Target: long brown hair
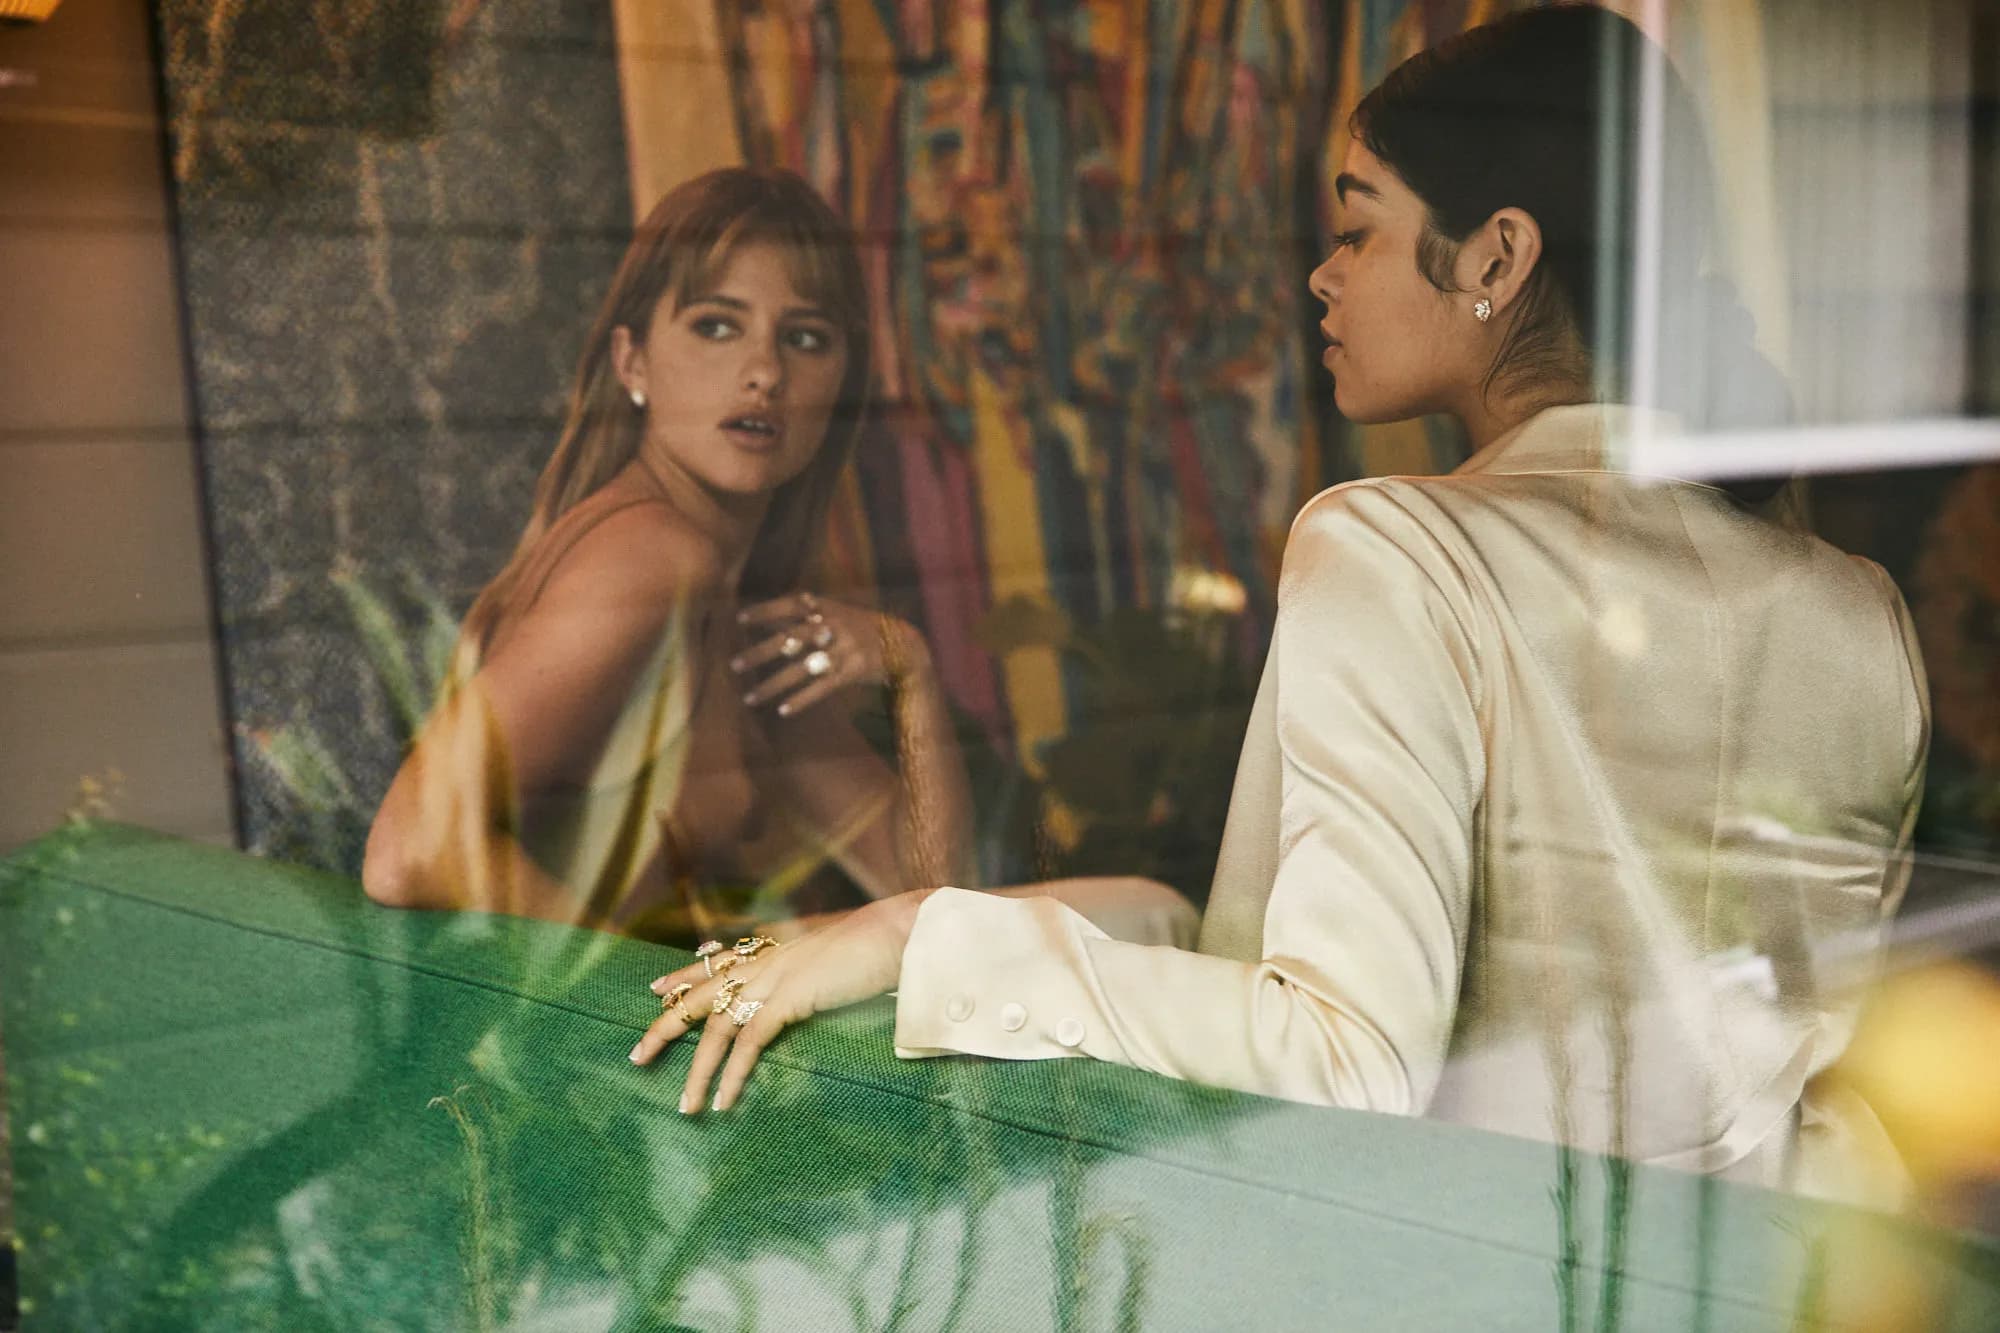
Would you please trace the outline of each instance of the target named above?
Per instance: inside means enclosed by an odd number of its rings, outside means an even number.
[[[846,334],[847,367],[825,440],[803,472],[774,491],[742,576],[741,589],[749,599],[780,595],[797,584],[862,426],[871,376],[867,291],[850,229],[803,178],[777,169],[724,168],[690,179],[665,195],[640,225],[620,265],[582,351],[561,437],[538,482],[530,516],[508,562],[476,599],[464,622],[463,639],[484,648],[521,589],[532,549],[561,516],[603,487],[636,457],[644,434],[644,413],[633,406],[612,362],[613,330],[622,326],[642,342],[661,299],[680,304],[701,295],[743,245],[772,242],[786,255],[795,287],[827,312]]]

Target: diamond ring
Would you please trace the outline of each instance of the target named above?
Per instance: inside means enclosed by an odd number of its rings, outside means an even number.
[[[746,983],[744,979],[733,977],[725,980],[715,997],[711,1009],[711,1015],[719,1015],[729,1010],[737,995]]]
[[[816,678],[825,676],[833,670],[833,658],[823,649],[818,649],[804,658],[803,665],[808,676]]]
[[[782,656],[789,659],[798,657],[805,647],[805,643],[797,635],[787,634],[781,641],[779,650]]]
[[[745,1000],[736,1004],[727,1011],[735,1026],[741,1029],[763,1006],[763,1000]]]

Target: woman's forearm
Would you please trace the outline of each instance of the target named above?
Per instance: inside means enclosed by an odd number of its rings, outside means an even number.
[[[922,640],[913,634],[901,648],[901,663],[890,681],[899,773],[894,823],[898,862],[904,885],[917,888],[949,884],[970,887],[973,878],[970,793],[965,768],[943,690]]]

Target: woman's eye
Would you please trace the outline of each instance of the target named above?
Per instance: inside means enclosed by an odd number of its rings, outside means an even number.
[[[816,328],[803,327],[790,330],[786,336],[788,343],[796,350],[813,353],[827,351],[832,345],[832,337],[828,332]]]
[[[1358,244],[1364,234],[1358,230],[1350,230],[1337,233],[1332,239],[1332,253],[1337,253],[1341,250]]]
[[[701,316],[692,321],[691,327],[697,336],[708,340],[719,341],[733,335],[736,331],[735,325],[727,319],[717,316]]]

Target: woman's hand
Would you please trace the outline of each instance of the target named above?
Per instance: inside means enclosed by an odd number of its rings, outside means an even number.
[[[722,1075],[713,1097],[713,1110],[733,1107],[763,1048],[786,1027],[818,1013],[871,998],[893,989],[900,973],[903,950],[926,892],[912,891],[846,913],[825,928],[783,944],[752,939],[655,980],[650,988],[663,999],[666,1008],[629,1054],[633,1064],[648,1065],[665,1047],[698,1026],[703,1029],[679,1105],[683,1114],[701,1110],[719,1067]]]
[[[729,663],[740,682],[754,682],[744,695],[745,703],[755,707],[774,705],[779,717],[792,717],[846,687],[859,684],[897,684],[928,658],[925,642],[909,624],[887,614],[801,592],[747,607],[737,617],[752,642]]]

